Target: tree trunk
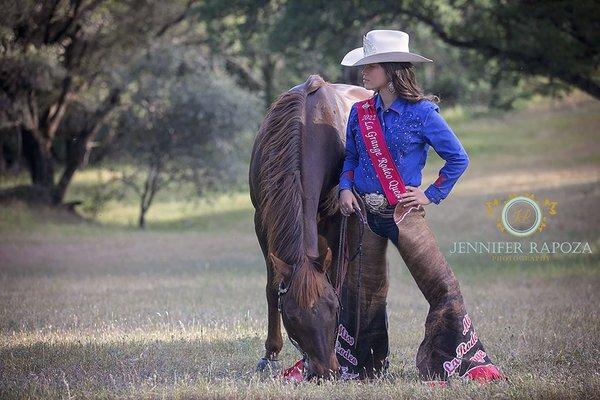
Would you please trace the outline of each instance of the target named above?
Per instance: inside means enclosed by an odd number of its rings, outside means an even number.
[[[65,168],[55,189],[53,195],[53,200],[55,204],[59,204],[63,202],[68,187],[75,173],[82,164],[87,151],[87,146],[89,138],[86,138],[85,135],[80,135],[66,140],[66,151]]]
[[[275,64],[272,57],[267,54],[264,57],[264,63],[262,67],[262,72],[264,84],[264,93],[265,109],[268,109],[274,99],[274,72]]]
[[[51,144],[39,139],[42,135],[37,135],[27,129],[22,129],[23,154],[29,170],[32,184],[41,186],[50,191],[54,188],[54,161],[50,150]]]
[[[7,169],[8,163],[6,160],[5,155],[7,153],[6,146],[0,135],[0,174],[4,174],[5,173]]]
[[[88,116],[88,122],[84,128],[66,141],[66,152],[65,169],[53,194],[54,203],[59,204],[63,202],[68,187],[75,173],[83,164],[89,150],[88,146],[90,142],[94,140],[102,124],[109,116],[112,111],[116,108],[120,101],[121,88],[113,88],[101,107],[95,112]],[[114,138],[114,133],[110,138]]]
[[[147,211],[147,209],[146,209],[142,206],[140,210],[138,225],[140,229],[145,229],[146,227],[145,215]]]
[[[161,164],[160,155],[155,161],[151,163],[149,172],[145,182],[141,197],[140,210],[139,223],[139,227],[144,230],[146,226],[145,221],[145,215],[151,205],[153,200],[156,193],[159,189],[159,178],[162,162]]]

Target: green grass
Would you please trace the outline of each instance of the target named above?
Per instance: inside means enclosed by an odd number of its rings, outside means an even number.
[[[509,382],[484,385],[454,381],[449,389],[430,389],[420,384],[414,362],[428,306],[394,248],[388,250],[390,286],[388,301],[391,375],[382,381],[288,385],[253,372],[266,336],[265,266],[253,231],[251,206],[247,192],[215,196],[210,201],[186,202],[179,193],[162,193],[148,215],[148,230],[136,230],[137,209],[133,197],[108,204],[96,221],[83,221],[52,210],[15,203],[0,207],[0,398],[340,398],[434,398],[593,398],[600,389],[600,349],[596,342],[600,334],[600,261],[598,257],[600,216],[596,208],[600,197],[596,138],[599,102],[586,100],[576,107],[542,105],[503,116],[456,119],[452,126],[471,154],[471,166],[441,206],[427,206],[427,219],[460,282],[465,301],[477,332],[492,358],[510,378]],[[514,192],[529,192],[558,201],[557,215],[548,219],[547,228],[530,239],[516,239],[500,232],[485,211],[486,200],[504,198]],[[594,254],[574,255],[551,254],[544,262],[493,261],[489,255],[450,255],[453,241],[588,241]],[[77,175],[68,199],[81,198],[88,188],[109,177],[104,170],[89,170]],[[288,367],[299,356],[286,339],[281,358]],[[424,177],[424,184],[432,181],[441,163],[433,157]]]

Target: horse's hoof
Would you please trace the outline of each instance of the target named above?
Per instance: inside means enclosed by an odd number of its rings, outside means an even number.
[[[268,373],[272,375],[275,375],[281,372],[282,368],[281,361],[274,359],[269,359],[264,357],[259,360],[256,369],[257,372],[263,372]]]

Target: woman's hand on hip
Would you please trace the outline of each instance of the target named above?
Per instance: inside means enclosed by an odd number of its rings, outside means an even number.
[[[431,204],[431,202],[422,189],[415,187],[410,186],[406,186],[407,192],[401,194],[401,198],[398,203],[402,203],[404,207],[406,207]]]
[[[355,206],[360,210],[359,203],[354,195],[351,190],[347,189],[343,189],[340,193],[339,204],[341,213],[345,216],[351,215],[354,211]]]

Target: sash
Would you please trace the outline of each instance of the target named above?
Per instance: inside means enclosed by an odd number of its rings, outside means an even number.
[[[405,186],[400,174],[397,169],[386,143],[382,128],[377,115],[374,97],[357,103],[358,117],[359,127],[371,161],[388,202],[392,206],[397,204],[400,199],[400,195],[406,192]]]

